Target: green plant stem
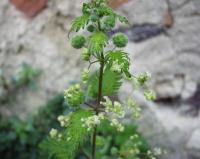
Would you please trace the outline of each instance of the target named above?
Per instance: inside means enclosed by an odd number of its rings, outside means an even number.
[[[104,62],[104,56],[102,52],[101,55],[100,67],[99,78],[99,84],[98,93],[98,97],[97,104],[95,109],[96,113],[96,115],[98,115],[100,106],[100,103],[102,99],[102,90],[103,78]],[[94,130],[92,140],[92,159],[95,159],[96,143],[97,127],[96,125],[94,128]]]

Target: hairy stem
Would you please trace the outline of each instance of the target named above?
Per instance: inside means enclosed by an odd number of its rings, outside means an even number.
[[[100,68],[99,77],[99,82],[98,95],[97,104],[95,109],[96,113],[96,115],[98,115],[100,106],[100,103],[102,99],[102,91],[103,77],[104,61],[104,56],[102,52],[101,54]],[[97,127],[96,125],[94,128],[94,130],[92,140],[92,159],[95,159],[96,143]]]

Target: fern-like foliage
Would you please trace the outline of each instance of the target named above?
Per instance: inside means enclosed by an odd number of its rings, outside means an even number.
[[[44,151],[48,152],[50,156],[54,156],[57,159],[74,159],[76,153],[80,145],[82,145],[84,141],[88,134],[88,132],[83,126],[82,128],[82,123],[81,118],[85,118],[91,116],[92,114],[93,113],[87,110],[80,109],[72,114],[69,121],[69,126],[62,134],[63,138],[60,140],[57,138],[52,138],[48,137],[45,141],[42,142],[40,146]]]
[[[128,78],[132,75],[129,73],[130,59],[131,58],[129,58],[127,53],[123,51],[119,50],[114,50],[116,51],[109,51],[105,58],[106,58],[107,62],[108,60],[107,65],[107,69],[111,69],[110,68],[113,64],[113,62],[117,62],[119,66],[120,65],[121,66],[121,70]]]
[[[103,52],[103,48],[105,47],[108,42],[108,36],[104,33],[100,31],[93,33],[89,38],[88,46],[90,54],[91,53],[95,53],[99,54],[99,53]]]
[[[106,96],[117,92],[120,87],[122,83],[121,81],[122,77],[121,74],[108,69],[107,68],[104,72],[103,78],[102,91],[102,95]],[[88,88],[88,92],[89,96],[93,97],[97,97],[98,93],[98,89],[99,81],[98,73],[97,72],[92,75],[91,76],[88,83],[89,83]]]
[[[89,15],[85,14],[84,15],[77,17],[76,17],[72,23],[72,25],[70,31],[74,31],[77,32],[81,29],[84,29],[87,24],[88,24],[89,20]]]
[[[127,18],[121,15],[117,15],[117,17],[121,23],[128,24],[129,24],[129,22]]]

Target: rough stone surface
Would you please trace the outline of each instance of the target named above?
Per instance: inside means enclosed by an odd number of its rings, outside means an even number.
[[[168,159],[191,159],[191,156],[197,156],[198,154],[196,148],[198,144],[198,140],[194,141],[191,136],[195,135],[195,139],[197,134],[193,134],[195,130],[200,128],[200,117],[195,117],[187,116],[183,115],[183,111],[179,109],[178,104],[176,104],[172,107],[171,105],[161,104],[156,104],[151,102],[147,102],[143,96],[140,91],[135,91],[133,94],[131,88],[130,90],[130,85],[126,83],[123,86],[120,92],[120,100],[125,100],[127,96],[131,97],[141,106],[142,110],[142,115],[140,119],[136,120],[139,130],[145,137],[151,145],[153,147],[160,147],[168,152],[168,153],[161,158]],[[183,108],[188,106],[182,105]]]
[[[5,117],[12,114],[19,113],[24,117],[28,113],[37,111],[37,107],[45,103],[46,100],[50,98],[57,92],[63,91],[68,85],[68,84],[79,76],[81,65],[78,52],[70,47],[67,37],[67,32],[70,24],[74,16],[80,12],[80,6],[78,2],[69,3],[72,1],[49,1],[48,6],[44,11],[33,19],[27,18],[6,0],[0,1],[0,64],[2,73],[8,80],[19,71],[20,66],[24,61],[31,65],[35,68],[39,68],[43,71],[42,75],[37,82],[39,89],[35,91],[32,91],[28,89],[22,90],[17,96],[17,100],[11,104],[1,106],[0,110]]]
[[[143,113],[142,117],[138,122],[139,127],[149,141],[154,146],[160,146],[166,149],[169,153],[163,158],[170,159],[198,159],[199,157],[195,146],[198,142],[191,142],[190,136],[193,136],[194,130],[200,128],[200,117],[198,116],[194,117],[190,115],[188,110],[193,109],[194,106],[184,102],[196,92],[197,86],[200,82],[200,52],[199,48],[200,44],[200,32],[198,31],[200,26],[200,15],[199,17],[200,4],[198,0],[181,0],[179,1],[171,1],[172,13],[174,20],[174,24],[171,28],[167,30],[167,35],[163,34],[160,35],[140,43],[132,43],[128,45],[127,50],[130,54],[133,64],[131,67],[131,72],[137,74],[142,71],[149,71],[153,77],[149,86],[154,89],[158,97],[159,103],[149,103],[145,101],[140,93],[134,93],[133,97],[143,107]],[[122,6],[120,10],[124,15],[128,15],[131,24],[141,24],[148,23],[152,24],[163,25],[163,16],[166,11],[167,6],[165,1],[156,1],[158,0],[148,1],[134,0]],[[120,98],[131,93],[130,86],[125,86],[121,89]],[[166,103],[166,100],[172,99]],[[196,104],[197,111],[199,111]]]
[[[198,129],[194,131],[191,136],[187,144],[187,149],[189,149],[189,156],[192,158],[200,158],[200,129]]]
[[[160,35],[139,43],[130,43],[125,50],[129,51],[132,63],[131,72],[136,75],[140,72],[147,71],[151,73],[153,78],[149,85],[156,91],[160,103],[149,103],[144,100],[140,92],[132,95],[144,109],[143,117],[138,122],[139,127],[152,145],[166,148],[169,152],[165,159],[189,159],[196,155],[196,142],[193,142],[196,137],[193,131],[200,128],[200,116],[193,117],[185,113],[186,110],[192,107],[183,101],[195,94],[197,85],[200,83],[200,39],[199,41],[200,33],[200,0],[183,0],[175,1],[171,0],[172,13],[174,17],[174,24],[171,28],[167,30],[167,34]],[[21,89],[16,95],[17,97],[15,102],[5,105],[1,105],[0,111],[5,117],[15,113],[25,117],[28,113],[36,112],[38,107],[43,104],[57,92],[63,91],[72,81],[79,78],[80,68],[84,68],[84,64],[80,61],[80,54],[70,46],[67,36],[67,32],[73,17],[80,14],[80,0],[63,0],[57,1],[53,0],[49,0],[46,8],[34,18],[27,18],[6,0],[0,0],[0,67],[3,75],[8,79],[19,70],[21,63],[25,61],[34,67],[42,69],[43,73],[37,81],[38,89],[33,91],[28,88]],[[128,16],[131,24],[142,24],[146,23],[155,24],[162,26],[163,22],[163,17],[166,13],[167,5],[164,0],[129,0],[131,1],[124,5],[118,10],[123,14]],[[120,97],[123,100],[123,95],[131,93],[131,89],[125,85],[121,90]],[[173,104],[162,102],[162,100],[173,98]],[[180,101],[174,100],[176,97],[180,97]],[[0,88],[0,95],[4,91]]]

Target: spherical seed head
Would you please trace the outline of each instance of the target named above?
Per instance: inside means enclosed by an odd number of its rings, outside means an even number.
[[[115,21],[116,23],[115,18],[114,16],[107,16],[103,18],[103,23],[102,21],[103,25],[103,29],[104,28],[107,30],[109,30],[113,28],[114,26],[115,28]]]
[[[94,32],[95,28],[93,25],[89,25],[87,28],[88,31],[90,32]]]
[[[126,46],[128,42],[128,38],[125,34],[121,33],[117,33],[113,36],[112,40],[115,46],[120,47],[125,47]]]
[[[94,14],[90,16],[90,20],[93,22],[96,22],[98,20],[98,16]]]
[[[76,35],[78,36],[73,37],[71,41],[71,44],[74,48],[79,49],[83,47],[86,41],[85,37],[81,35]]]

